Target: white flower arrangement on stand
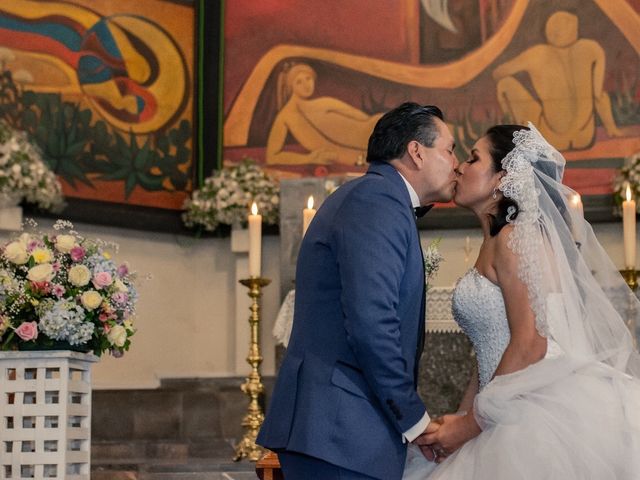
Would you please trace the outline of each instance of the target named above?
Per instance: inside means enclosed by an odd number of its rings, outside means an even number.
[[[633,198],[640,198],[640,152],[636,152],[636,153],[626,158],[624,166],[620,170],[614,181],[614,198],[616,206],[614,213],[622,217],[622,211],[621,207],[622,203],[625,199],[626,188],[627,184],[630,186],[631,192]],[[640,202],[637,202],[637,210],[640,211]]]
[[[248,210],[251,203],[255,201],[265,224],[277,224],[279,217],[279,184],[252,160],[245,157],[241,163],[230,168],[224,168],[214,172],[212,176],[208,177],[201,188],[194,191],[191,197],[185,201],[184,206],[183,220],[186,226],[191,228],[200,227],[207,231],[214,231],[221,224],[236,226],[246,226]]]
[[[64,205],[61,186],[55,175],[44,161],[38,148],[31,143],[25,133],[17,131],[4,122],[0,121],[0,207],[11,207],[17,205],[23,200],[43,210],[55,212],[60,211]]]

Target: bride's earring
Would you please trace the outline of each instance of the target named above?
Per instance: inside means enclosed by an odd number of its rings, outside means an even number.
[[[493,189],[492,198],[495,200],[497,200],[497,189],[495,188]]]

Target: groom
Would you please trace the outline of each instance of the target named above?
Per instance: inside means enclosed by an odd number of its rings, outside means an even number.
[[[414,208],[452,199],[455,186],[454,140],[438,107],[406,103],[380,117],[369,140],[367,158],[371,166],[365,175],[342,186],[324,202],[308,229],[301,246],[297,265],[294,322],[286,356],[280,369],[269,411],[257,440],[259,444],[277,452],[286,480],[378,479],[393,480],[402,478],[407,444],[426,432],[431,421],[416,391],[417,369],[424,341],[425,285],[424,266]],[[432,424],[428,431],[438,428]]]

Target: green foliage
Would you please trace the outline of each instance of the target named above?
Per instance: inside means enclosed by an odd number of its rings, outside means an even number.
[[[137,134],[131,131],[127,134],[119,131],[101,119],[94,118],[93,111],[75,103],[63,100],[60,94],[42,93],[20,89],[12,78],[11,71],[0,71],[0,118],[15,128],[28,132],[43,153],[43,157],[52,170],[74,187],[78,181],[93,187],[93,180],[124,182],[126,198],[130,196],[136,186],[148,191],[175,190],[184,191],[190,187],[190,171],[188,167],[192,151],[188,145],[192,135],[191,121],[183,120],[174,128],[145,135]]]
[[[611,97],[612,111],[615,121],[618,126],[636,125],[640,123],[640,103],[635,98],[636,92],[640,92],[640,81],[637,77],[633,82],[626,75],[622,75],[619,81],[616,82],[616,90],[610,94]]]

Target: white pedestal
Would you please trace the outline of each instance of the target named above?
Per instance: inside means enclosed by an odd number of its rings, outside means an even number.
[[[22,207],[18,206],[12,207],[0,207],[0,230],[18,231],[22,228],[22,224],[23,212]]]
[[[32,352],[0,352],[0,478],[8,479],[31,478],[49,478],[73,480],[90,480],[91,377],[90,372],[91,364],[99,359],[95,355],[66,351],[36,351]]]
[[[236,255],[235,282],[235,328],[229,330],[234,332],[234,338],[235,352],[233,357],[235,361],[234,370],[235,374],[240,376],[249,375],[251,368],[246,360],[249,351],[250,339],[250,334],[249,319],[251,303],[247,288],[240,284],[239,280],[249,278],[248,256],[249,246],[249,238],[248,229],[242,229],[232,228],[231,233],[231,251]]]

